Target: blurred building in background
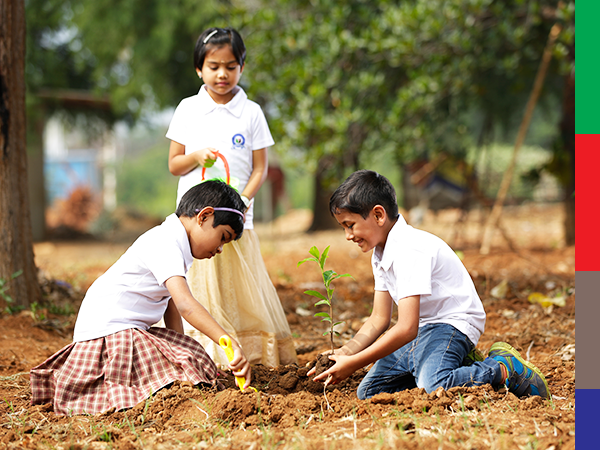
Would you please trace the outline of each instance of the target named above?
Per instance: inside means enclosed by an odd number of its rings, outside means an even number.
[[[117,151],[110,120],[105,120],[110,114],[110,103],[107,99],[99,98],[85,91],[69,90],[39,91],[37,96],[38,104],[35,113],[27,118],[31,123],[28,139],[28,168],[29,190],[33,238],[38,241],[48,238],[50,230],[61,226],[83,231],[83,222],[91,220],[100,209],[113,209],[116,205],[116,181],[115,170]]]
[[[116,208],[116,171],[117,149],[112,129],[105,129],[91,135],[80,127],[71,126],[58,116],[52,116],[46,123],[44,131],[44,176],[46,211],[45,217],[48,230],[61,230],[62,234],[70,232],[85,232],[90,222],[96,218],[102,210],[110,212]]]

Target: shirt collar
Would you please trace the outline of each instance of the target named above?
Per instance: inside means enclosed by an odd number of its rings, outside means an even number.
[[[385,247],[382,249],[376,247],[373,252],[372,258],[373,264],[376,268],[380,268],[387,271],[391,266],[396,256],[394,249],[393,241],[397,241],[399,235],[402,231],[404,227],[408,226],[402,215],[398,215],[398,219],[394,225],[390,230],[387,237]]]
[[[236,117],[240,117],[244,108],[247,95],[240,85],[237,86],[237,91],[233,98],[226,104],[219,104],[214,101],[206,89],[206,85],[202,85],[198,93],[198,97],[201,113],[208,114],[219,108],[222,108],[228,111]]]
[[[174,213],[166,217],[165,224],[170,228],[172,227],[174,232],[172,236],[175,236],[179,246],[181,248],[184,259],[184,263],[186,272],[191,266],[193,262],[193,256],[191,250],[191,246],[184,226],[179,219],[179,217]]]

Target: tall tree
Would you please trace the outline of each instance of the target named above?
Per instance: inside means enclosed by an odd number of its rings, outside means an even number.
[[[27,159],[26,140],[25,85],[24,69],[25,63],[25,13],[23,0],[0,0],[0,84],[0,228],[2,232],[0,239],[0,278],[5,282],[6,294],[12,298],[17,306],[27,307],[30,303],[42,300],[34,259],[27,184]]]

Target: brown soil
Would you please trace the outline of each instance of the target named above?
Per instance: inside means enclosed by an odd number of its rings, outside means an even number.
[[[258,226],[265,261],[290,322],[301,363],[273,368],[253,366],[252,386],[259,391],[237,389],[230,373],[221,376],[226,389],[220,392],[198,389],[185,382],[177,382],[130,410],[89,416],[56,417],[50,405],[31,406],[28,370],[70,342],[75,316],[67,310],[76,311],[81,292],[117,258],[131,241],[51,242],[36,244],[36,262],[48,277],[69,282],[76,290],[51,282],[44,287],[54,305],[0,317],[0,449],[139,449],[204,448],[241,449],[271,448],[344,449],[398,448],[483,449],[574,449],[575,337],[574,248],[561,245],[562,211],[558,205],[508,209],[502,221],[517,252],[510,250],[501,235],[496,237],[492,254],[483,256],[476,247],[482,231],[478,216],[473,212],[467,226],[458,227],[455,210],[427,216],[421,227],[438,234],[463,253],[465,265],[473,277],[487,312],[486,330],[477,346],[485,353],[495,341],[507,341],[541,369],[548,381],[553,400],[533,397],[521,400],[503,390],[496,392],[491,387],[442,389],[430,394],[418,389],[392,394],[381,394],[367,401],[357,400],[356,389],[366,370],[332,387],[313,382],[306,374],[318,354],[329,350],[329,337],[323,335],[325,325],[314,315],[313,299],[302,292],[319,287],[320,273],[308,264],[295,266],[313,244],[321,250],[331,244],[328,267],[354,277],[335,281],[334,318],[342,321],[337,346],[351,337],[369,314],[373,283],[369,258],[345,240],[342,231],[304,234],[309,216],[297,211],[269,225]],[[567,298],[565,307],[533,305],[527,299],[531,292]],[[502,281],[506,287],[504,296],[494,297]]]
[[[328,352],[319,354],[314,362],[315,370],[315,376],[319,375],[326,371],[334,365],[335,365],[335,361],[329,359],[330,351]]]

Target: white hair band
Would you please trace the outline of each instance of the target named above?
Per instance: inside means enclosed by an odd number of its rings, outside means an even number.
[[[245,219],[245,217],[244,213],[238,210],[233,208],[223,207],[214,207],[212,208],[216,211],[222,211],[231,212],[235,213],[239,215],[244,219]],[[196,209],[195,212],[200,212],[201,210]]]
[[[214,207],[213,209],[217,211],[224,211],[231,212],[235,213],[239,215],[244,219],[245,217],[244,213],[236,209],[224,207]]]
[[[209,39],[218,32],[218,29],[216,29],[212,31],[203,41],[204,44],[206,44]]]

